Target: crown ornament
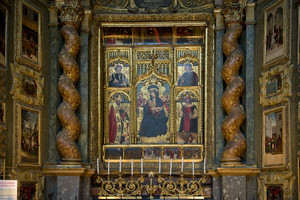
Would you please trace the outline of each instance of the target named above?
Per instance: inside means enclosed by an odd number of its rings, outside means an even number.
[[[222,14],[223,14],[225,19],[225,23],[231,22],[234,21],[240,21],[241,23],[243,16],[244,18],[244,11],[246,7],[247,3],[246,1],[240,1],[236,2],[232,1],[225,1],[222,7]]]
[[[83,8],[79,3],[79,1],[77,0],[56,0],[55,4],[59,13],[59,19],[60,19],[62,23],[69,22],[76,23],[77,26],[79,26],[81,21],[82,20],[84,15]]]

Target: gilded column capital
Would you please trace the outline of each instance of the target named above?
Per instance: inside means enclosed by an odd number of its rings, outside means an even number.
[[[78,0],[56,0],[55,4],[59,13],[59,16],[58,16],[61,21],[61,23],[72,22],[72,23],[76,23],[77,27],[79,27],[80,23],[82,20],[84,16],[84,14],[83,7],[80,5]]]
[[[241,23],[244,16],[244,11],[247,5],[247,2],[245,1],[237,2],[227,1],[226,3],[225,1],[222,7],[222,13],[225,19],[225,24],[229,22],[236,21],[240,21]]]

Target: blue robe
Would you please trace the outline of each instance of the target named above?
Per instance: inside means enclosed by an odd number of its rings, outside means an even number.
[[[155,137],[161,135],[165,135],[167,131],[167,123],[168,119],[165,114],[164,110],[163,108],[160,112],[154,113],[153,113],[149,110],[151,109],[147,103],[144,107],[143,110],[143,118],[141,123],[139,135],[142,137]],[[156,98],[156,107],[163,107],[163,104],[160,98]]]

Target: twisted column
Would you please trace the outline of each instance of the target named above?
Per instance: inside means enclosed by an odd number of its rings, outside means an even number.
[[[238,42],[243,30],[242,21],[242,16],[243,10],[246,4],[245,3],[225,3],[225,7],[222,12],[225,18],[226,31],[224,36],[222,45],[223,47],[223,52],[227,58],[223,66],[222,77],[226,84],[226,88],[222,97],[222,105],[226,113],[225,117],[222,124],[222,132],[227,143],[222,154],[221,162],[241,162],[241,157],[245,155],[247,144],[246,140],[240,129],[240,127],[245,118],[245,112],[243,106],[239,103],[239,99],[243,93],[245,88],[245,83],[239,75],[239,71],[244,61],[244,55],[239,46]]]
[[[61,32],[62,35],[65,40],[65,43],[58,56],[60,66],[62,67],[63,71],[58,83],[58,89],[63,99],[63,100],[57,110],[57,114],[62,126],[62,130],[57,134],[56,141],[57,148],[63,157],[62,161],[75,162],[81,161],[80,151],[77,146],[76,141],[81,131],[81,124],[75,112],[80,104],[80,95],[75,86],[79,77],[79,68],[75,59],[80,47],[80,38],[77,31],[82,17],[82,8],[77,1],[57,1],[57,6],[60,13],[61,25],[62,25]]]

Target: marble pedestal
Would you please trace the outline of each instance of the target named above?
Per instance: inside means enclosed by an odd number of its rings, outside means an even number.
[[[209,172],[213,177],[213,199],[218,200],[222,199],[223,200],[250,200],[257,199],[258,195],[257,194],[257,188],[256,177],[260,172],[260,168],[218,168],[215,170],[210,170]]]
[[[48,180],[46,186],[46,194],[51,194],[51,199],[64,200],[86,200],[90,198],[90,182],[91,182],[90,178],[96,171],[87,167],[75,167],[60,165],[55,165],[53,166],[46,166],[42,172],[47,176],[45,180]]]

